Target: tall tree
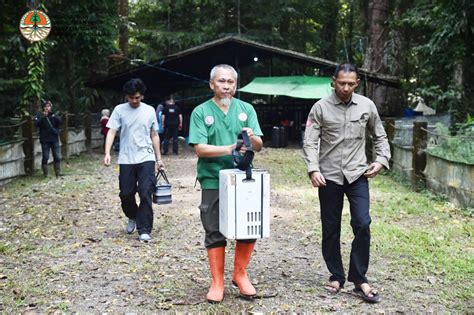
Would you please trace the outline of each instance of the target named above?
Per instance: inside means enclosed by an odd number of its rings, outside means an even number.
[[[386,73],[387,69],[387,65],[384,61],[386,53],[385,47],[387,40],[389,31],[388,28],[388,24],[390,4],[390,0],[370,0],[368,4],[368,15],[369,27],[368,31],[369,35],[369,41],[363,67],[374,72]]]
[[[118,13],[120,21],[119,32],[119,48],[124,57],[128,57],[128,43],[129,39],[128,28],[129,7],[128,0],[119,0],[119,4]]]
[[[368,32],[369,36],[368,41],[368,45],[365,56],[363,67],[371,71],[378,73],[387,73],[387,55],[386,44],[388,37],[388,24],[390,4],[390,0],[370,0],[368,3]],[[367,86],[367,95],[373,100],[380,110],[387,106],[387,95],[388,91],[386,87],[379,84],[366,82]]]
[[[321,39],[324,44],[322,47],[321,57],[326,59],[333,60],[337,54],[337,49],[336,42],[338,31],[338,17],[340,10],[340,1],[322,1],[319,7],[323,14],[321,24]]]
[[[413,44],[406,53],[411,55],[411,68],[410,79],[407,83],[408,90],[424,98],[428,105],[435,108],[439,111],[450,111],[457,120],[465,120],[467,112],[473,114],[474,110],[472,98],[469,93],[473,91],[470,82],[474,79],[473,52],[474,31],[472,25],[474,13],[474,2],[465,0],[420,0],[413,3],[404,16],[404,23],[408,27],[410,39]]]

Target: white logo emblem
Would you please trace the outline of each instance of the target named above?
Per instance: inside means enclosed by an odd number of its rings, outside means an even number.
[[[242,120],[242,122],[247,120],[247,115],[244,113],[240,113],[238,117],[241,122]]]
[[[206,125],[212,125],[214,122],[214,117],[212,116],[207,116],[206,115],[205,120]]]

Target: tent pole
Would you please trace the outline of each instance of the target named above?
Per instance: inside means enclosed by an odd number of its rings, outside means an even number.
[[[238,75],[237,82],[237,98],[240,99],[240,93],[239,89],[240,89],[241,72],[239,66],[238,58],[238,54],[239,53],[235,54],[235,62],[236,70]]]

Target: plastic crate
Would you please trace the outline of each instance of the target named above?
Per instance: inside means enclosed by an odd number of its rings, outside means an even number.
[[[256,169],[252,170],[252,180],[246,180],[246,173],[237,169],[220,170],[219,203],[219,224],[220,231],[227,239],[250,239],[265,238],[270,236],[270,176],[268,172],[264,170]]]

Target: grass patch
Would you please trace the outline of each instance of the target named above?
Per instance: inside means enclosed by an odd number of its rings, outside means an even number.
[[[0,254],[6,255],[7,254],[12,252],[13,251],[12,247],[8,244],[4,243],[0,243]]]
[[[301,150],[265,148],[261,154],[256,154],[254,164],[255,167],[261,167],[267,170],[271,174],[272,188],[286,188],[307,185],[310,183],[307,175],[306,167],[303,160]]]

